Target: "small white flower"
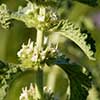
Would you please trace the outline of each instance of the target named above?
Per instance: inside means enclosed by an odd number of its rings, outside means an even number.
[[[22,53],[23,50],[21,48],[21,50],[17,52],[18,57],[21,57]]]
[[[25,50],[25,52],[27,55],[31,53],[32,51],[33,50],[29,48]]]
[[[38,55],[37,54],[33,54],[32,58],[31,59],[32,62],[37,62],[38,58]]]
[[[28,91],[26,86],[24,90],[24,88],[22,88],[22,92],[20,98],[20,100],[28,100]]]
[[[28,91],[28,92],[31,96],[35,96],[33,95],[35,92],[35,88],[34,88],[32,83],[31,82],[30,87]]]
[[[33,42],[31,42],[29,46],[30,49],[33,49]]]
[[[51,14],[50,18],[51,16],[51,20],[57,20],[57,16],[56,13],[51,13]]]
[[[32,12],[34,13],[38,8],[38,7],[35,3],[33,4],[28,0],[26,0],[28,3],[26,7],[21,10],[21,13],[23,13],[27,15]]]
[[[35,92],[35,90],[32,84],[31,82],[30,87],[28,90],[27,87],[23,88],[22,87],[22,92],[19,98],[21,100],[29,100],[29,97],[33,97],[33,100],[34,100]]]
[[[25,49],[26,47],[23,43],[22,45],[22,49]]]
[[[38,21],[43,22],[45,21],[45,16],[39,15],[38,17]]]
[[[19,58],[20,57],[25,58],[25,56],[30,54],[33,50],[33,42],[31,42],[30,38],[27,45],[24,45],[23,43],[22,48],[20,51],[19,50],[17,54]]]
[[[40,55],[41,55],[41,60],[44,60],[46,57],[46,51],[42,51]]]

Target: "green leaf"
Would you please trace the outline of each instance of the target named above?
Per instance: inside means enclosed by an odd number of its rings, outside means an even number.
[[[81,31],[81,29],[72,23],[67,20],[62,20],[58,23],[56,23],[56,25],[52,28],[50,28],[50,32],[54,32],[59,34],[71,40],[79,46],[87,56],[90,60],[95,60],[94,55],[95,50],[94,52],[95,45],[93,44],[96,43],[92,41],[89,39],[93,39],[90,37],[90,34],[85,33]]]
[[[30,28],[30,27],[34,27],[35,26],[35,22],[36,18],[35,20],[34,17],[36,13],[37,7],[34,3],[32,4],[33,3],[27,0],[28,3],[27,4],[25,7],[19,6],[18,11],[16,12],[11,13],[11,18],[16,20],[24,22],[26,26]]]
[[[97,0],[74,0],[85,4],[87,4],[91,6],[97,6],[98,5]]]
[[[9,88],[10,84],[17,75],[19,75],[20,72],[21,74],[22,70],[19,66],[12,64],[8,64],[1,61],[0,62],[0,100],[4,100],[5,95],[6,96],[8,88]]]
[[[85,74],[81,71],[83,70],[80,70],[80,66],[76,64],[67,64],[63,65],[59,65],[59,67],[63,69],[68,75],[70,82],[70,88],[71,92],[70,96],[70,100],[86,100],[86,99],[88,95],[88,90],[91,86],[91,81],[88,76],[88,75]]]
[[[80,66],[81,65],[73,64],[75,63],[71,64],[69,63],[68,59],[65,59],[65,57],[60,57],[56,59],[54,58],[48,59],[47,62],[48,65],[52,64],[55,65],[53,64],[57,65],[62,69],[63,69],[68,76],[70,83],[69,81],[70,85],[69,83],[70,91],[71,92],[67,94],[71,94],[69,96],[70,100],[86,100],[86,99],[88,95],[88,91],[91,87],[91,77],[90,73],[87,73],[89,72],[83,70],[83,69],[87,70],[85,68]]]
[[[16,20],[24,22],[26,25],[26,26],[30,28],[30,27],[34,27],[36,25],[35,22],[36,19],[35,19],[37,16],[36,17],[35,14],[36,15],[38,11],[36,10],[38,9],[35,3],[33,3],[28,0],[25,1],[27,1],[27,5],[25,7],[19,6],[18,11],[16,12],[10,12],[7,7],[6,4],[1,4],[0,7],[0,22],[2,27],[5,28],[9,28],[11,22],[9,21],[15,19]],[[35,17],[34,19],[34,17],[34,15]]]
[[[6,5],[5,4],[1,4],[0,7],[0,23],[2,27],[6,29],[9,28],[10,24],[11,24],[9,20],[10,20],[10,15],[9,10],[8,10]]]

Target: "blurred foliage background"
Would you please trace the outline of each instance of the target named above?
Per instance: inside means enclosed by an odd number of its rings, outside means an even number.
[[[88,100],[100,100],[100,0],[98,0],[99,4],[97,7],[93,7],[83,4],[76,2],[72,3],[71,0],[58,0],[58,1],[61,5],[60,7],[59,5],[58,13],[62,15],[60,16],[65,19],[65,18],[69,18],[71,21],[76,23],[82,27],[84,27],[89,30],[89,31],[96,42],[96,61],[89,61],[88,59],[75,44],[68,40],[67,40],[64,38],[63,37],[59,39],[59,36],[56,34],[50,34],[50,36],[49,37],[53,40],[50,40],[54,43],[58,42],[59,40],[59,49],[64,52],[67,56],[67,57],[72,59],[72,62],[77,62],[88,68],[92,73],[93,77],[93,81],[94,85],[92,89],[91,91],[90,89],[90,94],[88,98]],[[0,27],[0,60],[7,61],[5,62],[19,63],[17,56],[17,52],[21,47],[22,43],[27,43],[28,39],[30,38],[35,41],[36,34],[35,29],[28,29],[22,22],[14,21],[13,20],[12,26],[9,30],[5,30]],[[0,0],[0,4],[2,3],[6,3],[11,11],[16,11],[19,5],[25,6],[26,2],[23,0]],[[58,73],[56,69],[51,69],[54,70],[49,73],[53,73],[56,75],[61,77],[58,78],[62,78],[59,70]],[[60,89],[60,85],[58,85],[62,83],[57,84],[57,85]],[[65,86],[61,87],[64,88],[64,87]],[[55,37],[57,38],[52,38]],[[50,75],[49,78],[51,77]],[[59,82],[59,79],[58,80]]]

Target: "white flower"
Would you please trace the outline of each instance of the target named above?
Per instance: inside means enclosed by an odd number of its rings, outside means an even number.
[[[24,90],[24,88],[22,88],[22,92],[20,98],[20,100],[28,100],[28,91],[26,86]]]
[[[38,21],[43,22],[45,21],[45,16],[39,15],[38,17]]]
[[[55,20],[57,20],[58,19],[56,13],[53,12],[53,14],[52,12],[50,16],[52,21]]]
[[[33,41],[32,43],[30,38],[28,41],[28,43],[27,47],[28,47],[32,49],[33,47]]]
[[[34,100],[35,94],[35,90],[32,83],[31,82],[30,87],[28,90],[27,87],[23,88],[22,87],[22,92],[19,98],[19,100],[30,100],[29,97],[30,97],[34,98],[31,100]]]
[[[21,50],[17,52],[18,57],[21,57],[23,50],[21,48]]]
[[[33,54],[32,58],[31,59],[32,62],[37,62],[38,58],[38,55],[37,54]]]
[[[28,91],[28,92],[31,96],[35,96],[33,95],[35,92],[35,88],[34,88],[32,83],[31,82],[30,87]]]
[[[23,43],[22,48],[20,51],[19,50],[17,54],[19,58],[20,57],[25,58],[25,56],[30,54],[33,50],[33,42],[31,42],[30,38],[27,45],[24,45]]]
[[[45,50],[43,50],[40,54],[42,62],[44,59],[45,61],[47,54],[46,56],[47,50],[46,48]]]

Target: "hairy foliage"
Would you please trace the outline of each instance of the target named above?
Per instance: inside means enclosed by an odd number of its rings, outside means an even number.
[[[74,63],[73,64],[69,63],[69,61],[66,57],[62,56],[61,57],[48,59],[47,61],[46,61],[49,66],[52,65],[58,65],[58,67],[59,67],[63,70],[65,71],[69,78],[70,83],[69,81],[70,92],[69,90],[70,93],[66,94],[68,95],[68,100],[76,100],[74,99],[79,100],[86,100],[88,93],[89,88],[91,88],[91,74],[87,72],[86,68]]]
[[[0,100],[4,100],[5,95],[6,96],[8,88],[9,88],[10,84],[17,75],[19,75],[20,72],[21,74],[22,70],[19,66],[12,64],[8,64],[1,61],[0,62]]]
[[[78,27],[74,24],[67,20],[61,20],[56,26],[55,24],[53,28],[50,28],[50,32],[55,32],[62,35],[63,36],[68,38],[78,45],[84,52],[90,60],[95,60],[94,56],[95,48],[95,43],[93,39],[91,38],[90,34],[89,34],[84,31],[83,31]]]
[[[35,28],[39,27],[37,28],[41,27],[46,31],[48,32],[48,28],[50,32],[56,32],[68,38],[77,44],[84,52],[88,57],[91,60],[95,60],[94,56],[95,48],[95,44],[94,46],[95,42],[94,41],[88,33],[84,31],[80,31],[82,30],[74,24],[70,22],[67,20],[59,20],[57,21],[56,17],[54,18],[53,16],[52,19],[46,20],[48,19],[45,19],[42,23],[39,19],[39,22],[37,18],[36,20],[36,18],[41,15],[38,15],[37,10],[39,9],[37,5],[34,2],[32,5],[32,3],[28,1],[28,2],[27,6],[23,8],[21,7],[19,7],[18,11],[14,13],[11,14],[10,18],[13,19],[19,20],[24,22],[27,26],[28,27],[37,27]],[[44,15],[45,18],[48,18],[50,15],[51,17],[51,14],[47,16]],[[6,23],[6,20],[10,20],[9,19],[5,19],[5,16],[4,18]],[[5,14],[3,15],[9,15],[7,14],[9,13]],[[4,4],[3,6],[6,7]],[[5,7],[4,10],[6,9]],[[2,5],[0,6],[2,7]],[[54,20],[52,20],[53,18]],[[53,23],[51,22],[53,21]],[[1,22],[2,24],[2,21]]]
[[[0,7],[0,23],[3,28],[9,28],[10,23],[9,19],[10,21],[10,15],[9,10],[8,10],[6,5],[4,4],[3,3]]]
[[[27,1],[27,5],[25,7],[21,7],[21,5],[16,12],[9,12],[9,11],[4,3],[0,7],[0,23],[3,28],[9,28],[10,24],[9,20],[13,19],[24,22],[27,27],[30,28],[36,28],[37,32],[40,32],[36,35],[41,37],[37,37],[36,46],[35,50],[32,43],[29,41],[28,45],[23,45],[21,50],[18,53],[18,55],[25,64],[31,68],[33,68],[30,66],[35,66],[34,68],[36,71],[35,67],[43,69],[44,68],[40,67],[46,64],[49,66],[52,65],[56,65],[66,72],[65,73],[68,75],[69,81],[70,93],[68,99],[71,100],[86,100],[88,93],[88,91],[91,86],[91,76],[84,67],[77,64],[71,63],[70,64],[69,59],[66,58],[66,56],[59,52],[59,50],[51,48],[52,49],[48,48],[49,46],[45,49],[41,50],[42,43],[41,42],[43,42],[42,34],[52,33],[56,33],[61,35],[71,40],[72,41],[82,49],[82,50],[87,56],[90,60],[95,60],[94,55],[95,51],[96,51],[95,47],[95,43],[90,34],[85,30],[83,30],[78,26],[72,23],[66,19],[61,19],[61,18],[57,12],[57,8],[61,7],[61,0],[35,0],[25,0]],[[25,68],[25,66],[20,66],[12,64],[6,64],[1,61],[0,62],[0,100],[4,100],[4,98],[6,95],[9,88],[10,84],[16,76],[23,72],[23,68]],[[77,0],[77,1],[91,5],[91,6],[95,6],[97,3],[97,1],[93,0]],[[41,76],[41,80],[37,79],[34,81],[41,83],[42,78]],[[42,89],[43,88],[41,84],[40,85],[40,89]],[[41,46],[39,49],[39,42]],[[37,72],[39,75],[40,78],[39,70],[38,72]],[[41,39],[40,42],[38,40],[39,39]],[[55,5],[56,3],[56,7]]]

